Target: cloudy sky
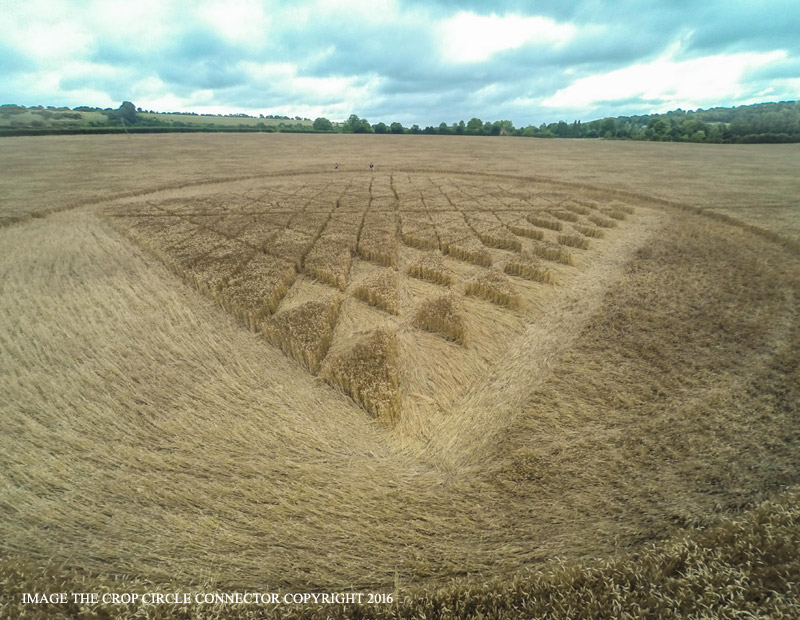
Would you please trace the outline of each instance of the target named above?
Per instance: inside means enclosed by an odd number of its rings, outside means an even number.
[[[797,0],[611,0],[472,1],[430,0],[298,0],[282,2],[267,0],[0,0],[0,104],[116,107],[126,99],[145,109],[210,113],[274,114],[343,120],[353,112],[368,120],[426,125],[478,117],[484,120],[512,120],[516,126],[604,117],[800,98],[800,5]]]

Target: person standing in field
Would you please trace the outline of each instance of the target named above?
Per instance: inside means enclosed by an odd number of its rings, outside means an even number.
[[[371,162],[369,166],[371,171],[374,171],[374,164]]]

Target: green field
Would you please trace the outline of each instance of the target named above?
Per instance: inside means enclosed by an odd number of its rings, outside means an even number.
[[[273,118],[260,118],[249,116],[200,115],[185,113],[161,113],[141,112],[137,114],[137,122],[132,126],[129,122],[125,127],[119,122],[114,122],[100,110],[85,110],[49,107],[28,108],[14,105],[2,105],[0,109],[0,130],[13,131],[35,131],[48,132],[110,129],[122,131],[126,129],[138,130],[139,128],[158,129],[175,129],[180,128],[203,129],[247,129],[256,130],[268,128],[277,129],[289,129],[312,128],[312,120],[304,120]]]
[[[289,126],[301,125],[311,127],[313,122],[309,120],[259,118],[251,117],[199,115],[176,113],[151,113],[145,112],[140,115],[145,118],[173,124],[182,123],[193,126],[206,126],[210,125],[230,127],[244,126],[257,128],[262,124],[267,126],[276,127],[282,124]]]

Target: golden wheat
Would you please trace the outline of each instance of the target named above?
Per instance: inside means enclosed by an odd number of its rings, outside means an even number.
[[[485,270],[466,283],[465,293],[468,295],[475,295],[487,300],[498,305],[510,308],[517,308],[520,304],[520,298],[509,279],[500,272],[492,270]]]
[[[576,198],[572,201],[577,204],[588,208],[593,211],[596,211],[600,209],[600,203],[595,200],[587,199]]]
[[[380,273],[361,282],[354,288],[353,292],[354,296],[371,305],[392,314],[396,314],[398,309],[398,286],[396,273],[390,269],[382,269]]]
[[[439,241],[433,228],[423,229],[403,230],[401,234],[401,238],[404,244],[411,247],[423,250],[439,248]]]
[[[492,263],[492,257],[482,244],[473,238],[443,245],[443,251],[454,258],[467,262],[483,266],[490,266]]]
[[[604,232],[599,228],[589,226],[575,225],[574,227],[578,232],[586,237],[595,238],[604,238]]]
[[[577,202],[568,202],[562,206],[567,210],[579,215],[588,215],[592,213],[592,209],[584,205]],[[577,221],[576,219],[572,221]]]
[[[466,327],[464,319],[460,312],[453,294],[447,294],[435,298],[426,300],[421,303],[414,314],[414,325],[422,329],[439,334],[446,338],[462,345],[466,344]]]
[[[337,213],[335,217],[332,217],[322,234],[320,238],[340,243],[350,249],[351,253],[355,254],[357,249],[358,232],[361,220],[360,215],[351,213]]]
[[[579,215],[575,213],[568,211],[551,211],[550,214],[560,220],[570,222],[577,222],[579,219]]]
[[[474,237],[474,233],[464,224],[462,219],[462,221],[449,222],[441,224],[437,224],[437,229],[442,251],[445,252],[448,245],[460,242]]]
[[[212,296],[216,297],[221,289],[227,285],[230,279],[240,271],[255,254],[255,250],[248,245],[234,240],[218,246],[198,260],[187,270],[186,277],[198,289]]]
[[[257,218],[250,214],[229,214],[220,217],[213,222],[213,229],[232,239],[239,239],[240,235],[252,226],[257,222]]]
[[[557,231],[561,231],[563,227],[562,223],[560,221],[543,218],[533,215],[527,215],[526,218],[529,222],[535,226],[552,230]]]
[[[298,306],[271,316],[261,324],[262,333],[272,344],[282,349],[284,353],[299,362],[311,372],[315,374],[330,345],[340,306],[340,299],[334,295],[326,299],[309,301]]]
[[[517,252],[521,251],[521,242],[504,228],[486,231],[478,234],[479,239],[484,245],[495,248],[513,251]]]
[[[320,281],[336,287],[343,291],[346,287],[352,259],[350,250],[342,244],[330,239],[319,239],[305,258],[304,265],[305,271],[311,276]]]
[[[528,254],[532,256],[542,258],[552,262],[556,262],[567,265],[572,265],[574,261],[572,255],[561,247],[548,245],[535,244],[523,254]]]
[[[218,620],[305,620],[324,616],[325,620],[350,620],[354,618],[397,620],[428,618],[491,618],[495,620],[517,620],[522,617],[573,620],[578,609],[583,620],[600,620],[619,617],[638,618],[675,617],[675,609],[685,618],[728,617],[791,618],[800,606],[792,577],[800,568],[793,542],[800,537],[799,493],[797,485],[732,517],[722,517],[709,527],[694,528],[634,553],[620,553],[610,560],[558,559],[511,576],[460,577],[446,583],[395,585],[392,604],[364,604],[317,606],[296,605],[288,606],[237,605],[235,593],[221,592],[232,601],[215,604],[213,614]],[[155,591],[163,595],[182,590],[179,584],[167,583],[155,586],[145,578],[132,576],[97,577],[50,562],[37,563],[13,555],[0,561],[0,603],[8,618],[44,618],[66,616],[64,603],[37,603],[34,614],[23,596],[32,592],[97,592],[101,598],[123,591],[144,595]],[[142,614],[139,603],[88,604],[85,610],[103,617],[133,618]],[[185,620],[190,612],[184,603],[167,603],[149,607],[147,617],[153,620]],[[75,618],[84,613],[76,610]]]
[[[253,223],[240,233],[238,239],[247,244],[260,251],[264,251],[280,233],[284,227],[269,222],[259,220]]]
[[[4,210],[25,200],[36,210],[131,190],[203,181],[213,200],[177,200],[169,243],[157,242],[166,263],[173,248],[185,258],[170,267],[214,297],[247,271],[225,247],[239,227],[211,212],[224,205],[256,219],[237,239],[261,249],[286,225],[314,232],[288,214],[266,214],[280,199],[294,210],[327,187],[331,174],[308,175],[304,170],[347,149],[363,153],[365,140],[395,168],[446,161],[483,174],[394,174],[400,196],[436,194],[432,209],[485,209],[495,201],[525,200],[540,188],[533,182],[497,177],[497,195],[484,189],[496,169],[520,175],[533,166],[565,183],[558,197],[614,195],[576,184],[600,179],[625,191],[651,191],[688,203],[677,218],[671,205],[642,198],[648,208],[608,240],[594,262],[559,271],[563,291],[516,283],[527,295],[541,291],[528,317],[468,299],[471,349],[453,346],[405,328],[398,335],[396,377],[410,403],[396,403],[396,427],[387,431],[260,339],[237,329],[224,315],[94,219],[94,205],[22,224],[2,237],[3,311],[3,453],[11,517],[0,520],[2,607],[10,617],[91,614],[106,616],[312,616],[459,617],[567,616],[582,608],[588,617],[686,615],[795,617],[799,603],[785,574],[796,562],[797,496],[778,511],[762,511],[758,527],[724,522],[723,513],[765,495],[798,459],[793,442],[797,337],[791,299],[798,269],[793,251],[734,221],[694,215],[695,209],[716,204],[782,232],[799,228],[768,205],[785,202],[796,156],[771,146],[719,151],[718,170],[686,145],[558,142],[535,154],[512,143],[484,141],[378,144],[378,136],[142,136],[125,144],[109,135],[93,147],[112,158],[121,145],[140,153],[123,172],[86,164],[86,139],[26,140],[1,154]],[[209,609],[24,606],[21,592],[120,591],[129,574],[139,588],[198,587],[208,566],[214,566],[212,589],[247,588],[280,581],[288,588],[388,587],[396,569],[397,606],[264,609],[257,606]],[[348,299],[348,329],[337,330],[330,351],[348,351],[350,334],[373,328],[377,313]],[[212,183],[248,164],[255,173],[270,172],[272,153],[304,174],[259,178],[233,186]],[[479,419],[445,395],[462,388],[467,406],[491,372],[499,396]],[[625,562],[535,567],[541,555],[601,556],[614,547]],[[692,525],[708,533],[652,553],[640,544]],[[670,187],[662,170],[683,167],[687,158],[698,167],[698,180]],[[359,227],[368,198],[361,174],[346,192]],[[21,191],[27,173],[17,150],[43,170],[36,193]],[[224,237],[192,249],[190,218]],[[301,276],[278,314],[321,287]],[[467,568],[480,577],[443,585],[426,580]],[[775,165],[760,185],[738,171]],[[548,337],[568,352],[550,369]],[[56,167],[41,164],[67,145],[82,157],[60,156]],[[763,192],[761,207],[733,209],[756,191]],[[70,188],[51,177],[70,166],[76,183]],[[216,161],[186,162],[202,145]],[[389,176],[376,178],[375,196],[388,196]],[[558,516],[577,505],[581,514],[566,527]],[[110,528],[116,544],[99,543],[96,532]],[[456,501],[464,515],[455,522],[448,511]],[[481,200],[471,202],[452,189],[459,186]],[[514,375],[511,368],[539,367],[539,371]],[[146,233],[136,241],[155,253]],[[398,322],[414,321],[412,306]],[[475,270],[459,263],[459,275]],[[167,167],[164,150],[177,160]]]
[[[573,247],[585,250],[589,249],[590,241],[583,237],[575,235],[558,235],[557,240],[559,244],[566,246]]]
[[[509,230],[516,235],[537,240],[542,240],[544,237],[544,231],[535,228],[531,228],[512,224],[508,226]]]
[[[455,282],[454,275],[445,265],[441,254],[434,252],[429,252],[424,254],[408,266],[407,273],[413,277],[425,280],[444,286],[450,286]]]
[[[556,279],[553,273],[541,267],[535,262],[519,260],[513,260],[506,263],[504,269],[505,273],[538,282],[548,284],[556,284]]]
[[[310,248],[314,241],[314,236],[293,230],[288,228],[283,230],[268,243],[265,246],[266,251],[271,254],[284,260],[291,262],[295,267],[297,271],[301,271],[303,258]]]
[[[261,319],[274,312],[296,278],[294,264],[261,254],[255,256],[239,273],[231,278],[226,286],[218,291],[218,299],[228,311],[249,326],[251,330],[256,330]]]
[[[306,234],[314,238],[318,237],[327,224],[330,218],[330,214],[323,212],[303,212],[301,216],[297,217],[292,221],[291,228],[296,231]]]
[[[364,230],[361,235],[358,242],[357,252],[360,257],[365,260],[374,262],[389,267],[394,267],[397,263],[397,250],[396,237],[393,232],[381,230],[375,231],[376,230],[368,231]]]
[[[588,217],[589,221],[602,228],[613,228],[617,226],[617,222],[613,219],[609,219],[594,215]]]
[[[188,269],[197,261],[217,247],[223,244],[223,237],[217,234],[190,224],[186,221],[167,228],[152,236],[148,242],[151,249],[167,266],[180,276],[184,277]]]
[[[330,383],[338,386],[355,401],[376,417],[388,423],[394,422],[400,411],[400,398],[398,386],[398,375],[397,346],[394,334],[385,329],[376,329],[349,349],[330,359],[323,370],[323,374]]]

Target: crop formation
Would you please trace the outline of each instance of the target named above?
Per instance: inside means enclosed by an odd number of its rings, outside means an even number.
[[[599,201],[578,195],[580,190],[563,190],[521,179],[437,173],[335,173],[277,176],[153,194],[120,200],[105,209],[106,219],[193,287],[212,298],[248,328],[262,335],[266,344],[280,348],[291,360],[346,394],[370,414],[392,426],[403,414],[403,395],[417,388],[404,384],[405,376],[425,374],[424,366],[412,373],[404,372],[406,350],[425,351],[436,338],[445,346],[482,360],[486,333],[500,339],[534,321],[542,299],[590,264],[597,251],[618,239],[637,210],[618,199]],[[435,391],[438,374],[427,381]]]

